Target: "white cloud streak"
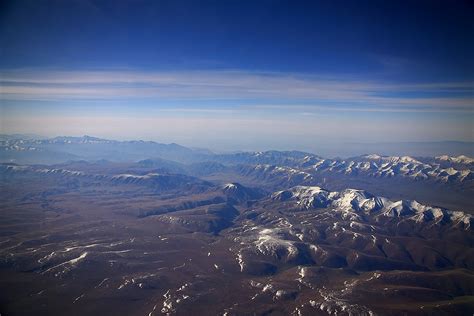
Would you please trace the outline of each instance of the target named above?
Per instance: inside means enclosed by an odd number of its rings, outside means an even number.
[[[129,70],[111,71],[57,71],[17,70],[0,72],[0,93],[3,100],[119,100],[184,101],[245,101],[255,106],[267,104],[277,101],[283,101],[295,106],[305,103],[315,103],[314,110],[401,112],[419,111],[424,112],[472,112],[474,108],[474,82],[460,82],[401,84],[381,83],[296,74],[262,73],[235,71],[150,72]],[[423,97],[412,97],[413,94],[423,95]]]

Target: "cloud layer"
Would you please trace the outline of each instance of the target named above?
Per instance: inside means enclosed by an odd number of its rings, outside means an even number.
[[[226,104],[264,107],[283,106],[287,108],[304,106],[305,110],[365,111],[410,112],[414,111],[437,112],[472,112],[474,108],[474,82],[462,82],[395,84],[342,78],[313,76],[298,74],[264,73],[235,71],[152,72],[126,70],[116,71],[3,71],[0,79],[2,100],[75,101],[79,100],[110,101],[124,100],[140,102],[199,102],[202,109],[205,102],[208,109],[212,104],[221,109]],[[191,106],[196,109],[196,105]]]
[[[87,134],[120,139],[150,139],[167,142],[177,142],[190,146],[198,146],[221,150],[255,149],[297,149],[317,151],[321,144],[334,143],[343,147],[345,142],[416,141],[455,140],[474,141],[474,119],[473,82],[435,82],[404,84],[357,79],[349,77],[329,77],[299,74],[267,73],[236,71],[151,72],[132,70],[86,71],[5,70],[1,72],[0,125],[2,133],[38,133],[46,136]]]

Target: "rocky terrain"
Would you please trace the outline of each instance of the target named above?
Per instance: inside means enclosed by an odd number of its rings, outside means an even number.
[[[368,155],[346,159],[326,159],[305,152],[273,152],[220,155],[199,152],[207,158],[186,163],[157,156],[135,161],[77,160],[48,165],[4,163],[0,167],[0,312],[6,315],[82,315],[86,314],[161,315],[464,315],[474,312],[474,259],[472,163],[469,157],[388,157]]]

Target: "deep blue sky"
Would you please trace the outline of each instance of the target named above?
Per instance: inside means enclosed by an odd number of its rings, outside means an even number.
[[[226,143],[240,134],[234,145],[242,147],[275,146],[264,135],[256,142],[255,134],[264,134],[255,128],[246,135],[249,125],[265,125],[267,129],[279,122],[288,125],[282,146],[309,147],[310,141],[296,143],[303,137],[345,139],[339,128],[341,124],[353,129],[349,133],[356,141],[401,140],[472,140],[474,61],[474,1],[125,1],[64,1],[1,1],[0,14],[0,66],[3,90],[1,104],[6,129],[35,131],[24,125],[34,116],[43,115],[45,127],[35,130],[46,134],[81,133],[81,129],[52,128],[46,119],[80,120],[83,131],[118,137],[142,137],[192,143],[200,136],[199,145]],[[153,131],[154,122],[147,130],[133,128],[144,122],[125,120],[130,116],[173,122],[167,133]],[[121,130],[97,128],[104,115],[123,119],[109,124],[131,123],[129,136]],[[291,129],[301,121],[307,121],[307,131]],[[361,120],[362,126],[374,121],[373,129],[357,127],[353,120]],[[325,132],[311,127],[323,120]],[[217,133],[226,136],[219,140],[212,138]],[[217,126],[225,120],[227,128]],[[384,126],[389,126],[390,132],[384,133]]]
[[[474,5],[472,1],[214,1],[89,1],[85,0],[55,1],[3,1],[0,38],[2,44],[1,68],[28,67],[106,68],[113,67],[138,67],[148,69],[176,69],[229,68],[270,71],[347,73],[378,72],[383,65],[389,68],[391,63],[410,63],[418,66],[408,76],[407,80],[432,79],[434,75],[457,79],[473,77],[474,61]]]

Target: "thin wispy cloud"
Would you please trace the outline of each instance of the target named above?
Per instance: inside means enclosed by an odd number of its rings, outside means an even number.
[[[412,111],[443,112],[447,111],[460,112],[471,112],[474,108],[474,82],[461,82],[398,84],[330,77],[304,75],[300,74],[264,73],[237,71],[198,71],[176,72],[155,72],[124,70],[112,71],[58,71],[18,70],[16,71],[3,71],[0,79],[1,99],[6,100],[62,100],[148,100],[160,102],[167,101],[234,101],[234,105],[242,101],[255,106],[283,101],[291,107],[304,104],[310,109],[312,104],[318,104],[314,109],[354,111],[376,111],[401,112]]]

